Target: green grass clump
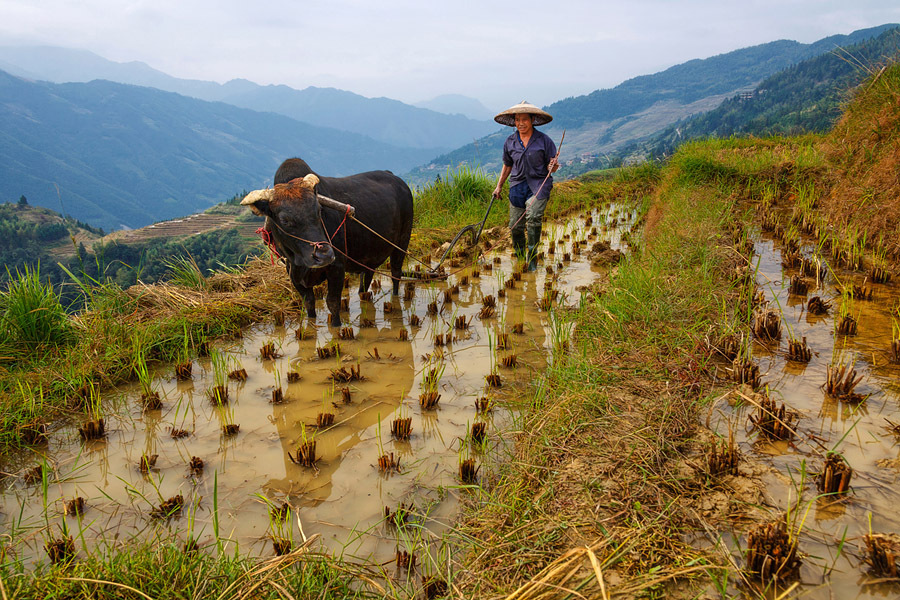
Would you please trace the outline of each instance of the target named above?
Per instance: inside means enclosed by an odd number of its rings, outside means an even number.
[[[174,284],[193,289],[205,289],[208,284],[207,280],[197,263],[191,256],[185,256],[181,255],[172,257],[165,262],[169,272],[169,281]]]
[[[135,379],[143,366],[155,363],[171,363],[197,356],[204,341],[235,333],[261,315],[266,315],[287,305],[291,298],[290,284],[286,278],[260,292],[259,288],[218,292],[208,289],[198,290],[169,284],[143,287],[126,291],[111,281],[101,282],[82,272],[80,276],[68,272],[78,296],[76,304],[84,309],[76,316],[68,315],[49,285],[41,284],[37,271],[24,270],[0,296],[0,314],[4,317],[0,340],[0,362],[6,369],[0,379],[0,457],[34,437],[35,427],[49,425],[83,403],[84,390],[92,384],[100,389]],[[284,269],[256,259],[249,270],[271,271],[266,280],[284,275]],[[242,272],[215,277],[227,279],[244,277]]]
[[[284,590],[290,590],[290,597],[332,599],[371,597],[375,595],[362,578],[354,577],[357,568],[306,550],[271,559],[253,559],[227,554],[216,555],[207,548],[193,548],[174,543],[115,549],[106,555],[96,551],[85,557],[83,549],[79,549],[75,561],[66,567],[42,565],[29,573],[21,563],[5,563],[0,569],[6,597],[24,599],[69,598],[91,598],[97,600],[148,597],[158,600],[187,598],[206,599],[282,599]]]
[[[36,352],[65,345],[72,340],[73,329],[71,321],[61,303],[59,297],[50,284],[41,282],[39,266],[33,269],[26,266],[21,270],[10,276],[6,290],[0,293],[0,314],[2,318],[0,325],[0,348],[2,352],[1,360],[20,359]]]
[[[462,165],[455,171],[449,169],[443,177],[417,191],[415,198],[415,217],[414,230],[425,228],[443,228],[449,225],[461,227],[482,219],[490,201],[496,182],[480,168],[472,168]],[[493,210],[488,226],[498,225],[504,222],[502,210]]]

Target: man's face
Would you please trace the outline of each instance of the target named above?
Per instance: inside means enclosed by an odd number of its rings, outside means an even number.
[[[530,114],[515,114],[515,125],[520,135],[529,135],[533,129],[533,116]]]

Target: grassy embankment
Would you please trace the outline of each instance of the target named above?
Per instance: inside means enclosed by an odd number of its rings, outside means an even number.
[[[817,184],[826,196],[816,213],[834,241],[857,232],[854,242],[877,261],[895,261],[897,185],[871,179],[896,157],[896,132],[900,131],[900,72],[893,67],[870,85],[831,136],[784,139],[711,141],[686,145],[660,173],[648,168],[624,171],[617,178],[559,186],[552,209],[558,214],[607,199],[648,197],[645,234],[637,253],[620,266],[604,290],[570,315],[576,327],[570,347],[537,383],[512,459],[495,480],[473,494],[458,533],[467,553],[451,583],[455,597],[494,597],[518,590],[515,598],[566,597],[565,587],[589,598],[612,594],[668,596],[710,585],[721,589],[741,576],[733,557],[702,552],[689,545],[686,534],[711,532],[728,524],[703,517],[695,507],[723,484],[704,469],[705,441],[713,437],[699,425],[698,412],[713,391],[708,368],[716,341],[726,332],[743,330],[750,292],[745,215],[738,209],[738,201],[764,199],[791,203],[800,187]],[[53,368],[86,350],[79,341],[45,348],[36,373],[28,372],[22,358],[6,363],[10,377],[33,390],[44,388],[48,399],[71,397],[77,382],[95,376],[106,382],[130,375],[129,350],[139,329],[159,361],[174,359],[188,330],[188,348],[287,304],[290,297],[281,269],[260,261],[240,275],[216,277],[205,291],[162,285],[137,297],[114,290],[95,290],[98,313],[73,324],[97,339],[72,379],[50,376]],[[276,597],[286,588],[296,597],[343,597],[358,576],[339,563],[295,557],[254,571],[255,560],[181,552],[163,543],[151,548],[117,550],[77,562],[68,569],[47,567],[34,576],[6,577],[7,591],[18,586],[22,597],[103,594],[113,597],[120,591],[110,586],[62,579],[72,577],[113,581],[140,589],[151,597]],[[421,194],[420,225],[446,223],[448,198]],[[19,409],[3,426],[8,445],[22,443],[14,434],[26,420]],[[879,220],[865,220],[847,209],[847,198],[858,208],[874,203]],[[749,510],[736,496],[722,519],[746,517]],[[447,228],[451,231],[482,216],[471,201],[469,211]],[[321,575],[322,585],[303,589],[300,582],[309,569]],[[415,248],[429,248],[433,240],[420,234]],[[17,388],[10,384],[4,397],[8,408]],[[380,595],[374,586],[357,585],[357,589]],[[109,316],[128,325],[116,331]],[[864,124],[877,116],[877,131]],[[446,229],[432,239],[446,240]]]
[[[697,509],[705,496],[723,487],[704,467],[706,443],[715,436],[701,428],[699,415],[714,389],[710,376],[711,349],[724,333],[744,330],[749,291],[746,231],[738,200],[767,188],[789,190],[823,164],[811,138],[793,140],[711,141],[686,145],[662,171],[651,201],[641,251],[622,264],[606,288],[572,316],[576,331],[570,352],[550,369],[517,441],[517,453],[492,491],[475,499],[462,530],[474,540],[465,575],[458,581],[468,596],[490,596],[518,591],[517,597],[535,597],[553,586],[568,587],[588,597],[601,597],[607,592],[671,596],[673,582],[688,580],[694,585],[726,585],[733,567],[725,559],[698,551],[685,540],[684,533],[712,531],[724,523],[708,522]],[[787,161],[794,169],[780,168]]]

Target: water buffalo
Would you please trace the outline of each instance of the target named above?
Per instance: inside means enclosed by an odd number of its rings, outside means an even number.
[[[285,259],[287,271],[294,286],[303,299],[310,319],[315,317],[313,287],[326,279],[328,283],[326,303],[330,312],[332,326],[340,326],[340,296],[346,271],[360,273],[360,293],[367,291],[375,271],[389,256],[394,295],[398,294],[403,262],[411,235],[413,216],[413,199],[410,189],[403,180],[388,171],[373,171],[340,178],[319,177],[299,157],[283,161],[274,178],[275,189],[260,190],[249,193],[242,202],[257,214],[266,216],[266,228],[279,254]],[[349,218],[345,209],[348,204],[354,212],[354,218]],[[385,241],[367,229],[363,224],[391,242]]]

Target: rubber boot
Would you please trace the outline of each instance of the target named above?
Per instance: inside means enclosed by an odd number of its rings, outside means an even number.
[[[514,251],[517,257],[524,259],[526,252],[526,237],[525,232],[520,229],[513,229],[511,232],[511,237]]]
[[[528,224],[527,233],[527,247],[528,269],[530,271],[535,271],[537,267],[537,262],[538,248],[540,244],[540,239],[542,227],[540,222],[535,225]]]

